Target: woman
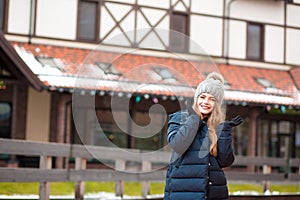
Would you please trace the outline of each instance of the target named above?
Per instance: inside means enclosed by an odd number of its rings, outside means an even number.
[[[206,79],[198,85],[194,97],[194,102],[192,106],[188,106],[187,111],[181,111],[171,114],[169,118],[167,140],[172,150],[173,150],[171,160],[167,171],[165,192],[164,199],[177,200],[223,199],[222,200],[228,199],[228,190],[225,176],[222,168],[230,166],[234,160],[233,150],[231,145],[232,141],[232,127],[239,125],[243,122],[242,118],[238,116],[231,120],[223,122],[224,116],[221,107],[224,96],[224,79],[219,73],[213,72],[208,75]]]

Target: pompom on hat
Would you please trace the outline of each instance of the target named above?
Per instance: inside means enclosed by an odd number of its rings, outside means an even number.
[[[203,93],[208,93],[212,95],[217,99],[218,103],[222,104],[224,97],[224,79],[222,75],[216,72],[212,72],[208,74],[205,80],[200,83],[197,88],[194,97],[194,101],[196,102],[198,96]]]

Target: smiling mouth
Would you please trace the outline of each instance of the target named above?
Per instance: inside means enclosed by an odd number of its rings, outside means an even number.
[[[205,109],[209,109],[210,107],[206,105],[201,105],[200,104],[201,108]]]

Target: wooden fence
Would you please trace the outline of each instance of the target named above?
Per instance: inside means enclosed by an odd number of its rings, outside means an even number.
[[[41,200],[49,200],[49,182],[75,182],[75,199],[84,199],[84,181],[116,181],[116,196],[122,196],[124,191],[123,185],[123,181],[137,181],[142,182],[142,196],[148,195],[150,190],[150,181],[164,181],[166,169],[155,169],[155,166],[166,166],[170,158],[170,152],[164,152],[160,151],[148,153],[137,150],[106,147],[52,143],[35,142],[22,140],[0,139],[0,154],[35,156],[39,157],[39,168],[10,168],[4,167],[0,168],[0,182],[40,182],[39,196]],[[236,156],[235,162],[230,170],[226,170],[226,175],[229,181],[233,180],[250,181],[300,181],[299,169],[300,163],[300,159],[265,158],[259,157],[246,157]],[[71,158],[75,158],[75,167],[66,169],[52,169],[52,159],[56,157]],[[112,169],[87,169],[87,159],[93,159],[100,158],[104,161],[109,161],[114,164]],[[139,173],[127,173],[128,168],[127,163],[132,162],[139,164]],[[239,171],[241,169],[251,165],[256,168],[256,172]]]

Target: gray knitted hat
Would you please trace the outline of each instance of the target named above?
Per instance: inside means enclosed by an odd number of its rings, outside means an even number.
[[[202,93],[208,93],[214,96],[221,105],[224,98],[224,79],[222,75],[216,72],[211,72],[211,73],[207,75],[206,79],[199,84],[196,90],[194,97],[194,101],[196,101],[198,96]]]

